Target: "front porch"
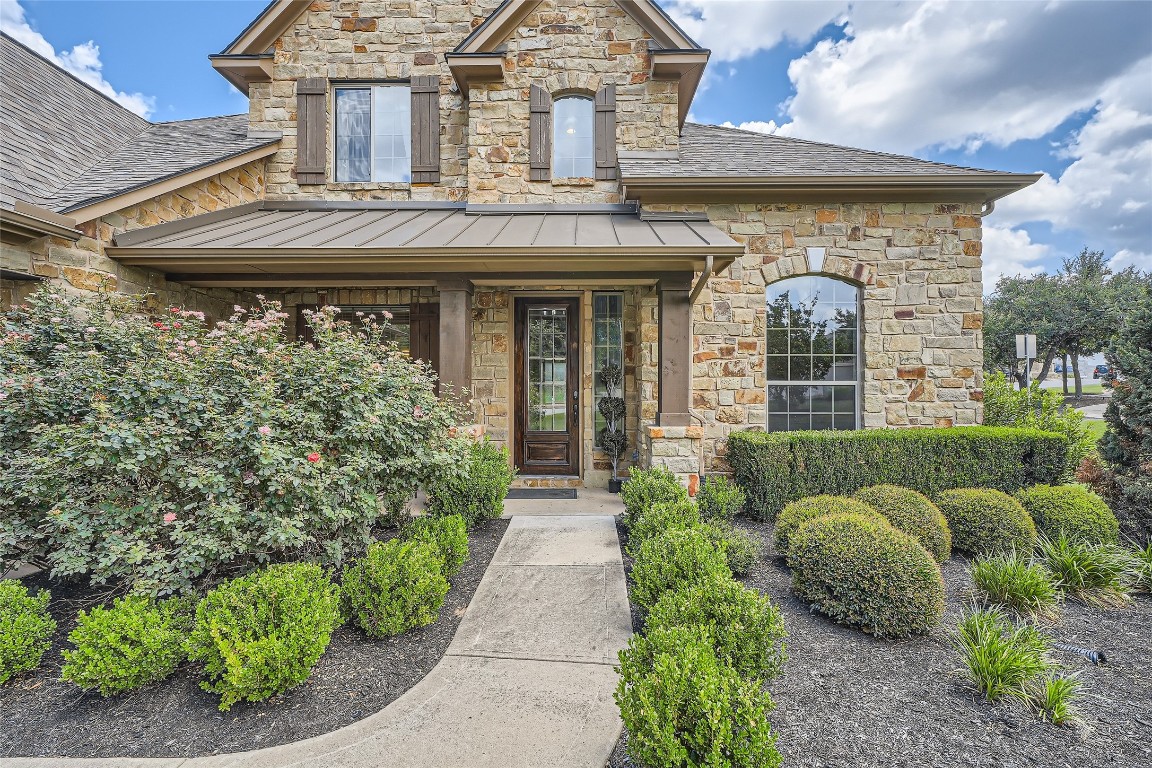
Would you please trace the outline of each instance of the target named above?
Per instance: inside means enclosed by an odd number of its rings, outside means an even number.
[[[427,360],[439,373],[442,394],[459,396],[488,438],[508,448],[521,487],[605,487],[612,473],[611,459],[597,445],[605,422],[596,405],[605,393],[599,372],[607,363],[621,366],[627,446],[618,466],[622,476],[634,465],[666,465],[691,488],[699,478],[702,429],[690,416],[692,389],[692,305],[710,276],[726,268],[744,249],[699,216],[676,214],[646,220],[631,206],[524,207],[268,201],[254,205],[120,236],[109,254],[124,263],[154,268],[185,284],[259,293],[284,305],[292,335],[308,338],[304,311],[326,305],[341,307],[343,319],[390,313],[396,341],[414,357]]]

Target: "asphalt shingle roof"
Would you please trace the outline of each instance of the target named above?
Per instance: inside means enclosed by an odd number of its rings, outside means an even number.
[[[9,208],[16,199],[54,211],[65,212],[273,143],[276,139],[247,137],[248,116],[240,115],[151,124],[5,34],[0,36],[0,73],[4,97],[0,102],[0,203]]]
[[[620,158],[621,175],[626,178],[682,177],[686,178],[753,177],[912,175],[941,176],[959,176],[990,173],[983,170],[921,160],[916,158],[760,133],[734,128],[685,122],[680,141],[678,158]]]

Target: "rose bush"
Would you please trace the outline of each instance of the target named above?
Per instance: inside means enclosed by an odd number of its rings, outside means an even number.
[[[469,441],[449,436],[460,419],[454,407],[433,394],[434,374],[383,339],[386,321],[340,322],[338,309],[329,307],[311,316],[315,345],[287,339],[279,306],[271,301],[212,325],[200,313],[173,308],[153,312],[145,299],[112,294],[75,298],[47,288],[4,316],[0,344],[0,545],[0,562],[25,561],[47,566],[58,576],[82,574],[97,582],[125,579],[140,593],[160,595],[208,585],[269,562],[308,560],[334,569],[365,550],[374,528],[400,512],[420,484],[461,471]]]

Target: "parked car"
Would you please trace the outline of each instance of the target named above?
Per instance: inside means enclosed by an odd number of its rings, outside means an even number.
[[[1102,378],[1107,379],[1111,379],[1110,370],[1109,366],[1105,364],[1100,364],[1095,366],[1093,373],[1093,379],[1098,379]]]

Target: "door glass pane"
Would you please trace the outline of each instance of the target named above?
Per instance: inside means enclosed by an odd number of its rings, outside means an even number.
[[[613,397],[624,398],[623,375],[624,368],[623,317],[624,294],[616,292],[593,293],[594,371],[594,405],[599,406],[602,397],[608,394],[601,372],[609,365],[619,368],[622,378],[613,388]],[[599,444],[600,436],[608,424],[599,407],[593,408],[595,423],[595,433]],[[623,429],[622,423],[616,426]]]
[[[528,308],[528,317],[525,362],[528,378],[528,430],[533,431],[547,431],[564,432],[567,428],[568,399],[567,384],[567,352],[568,348],[567,329],[568,319],[566,310],[562,308]]]

